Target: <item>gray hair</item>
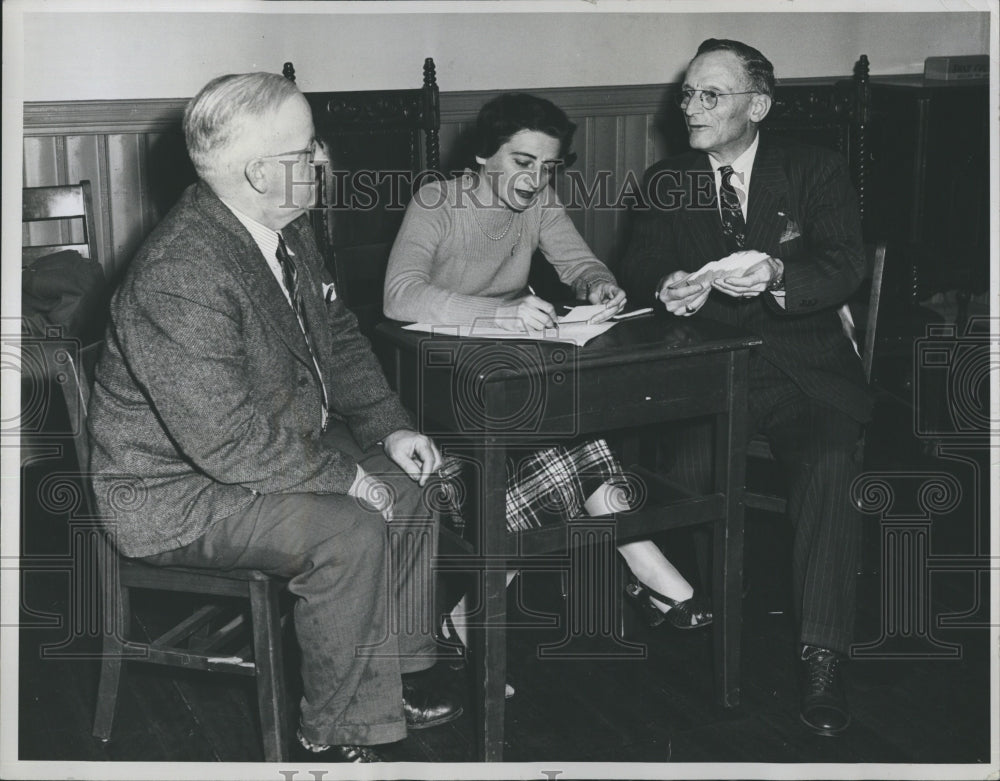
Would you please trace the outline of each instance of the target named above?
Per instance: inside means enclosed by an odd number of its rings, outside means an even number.
[[[254,120],[261,120],[277,111],[286,100],[300,92],[292,81],[278,74],[263,72],[242,73],[219,76],[206,84],[188,104],[183,117],[183,129],[189,156],[199,176],[206,179],[225,164],[224,152]]]

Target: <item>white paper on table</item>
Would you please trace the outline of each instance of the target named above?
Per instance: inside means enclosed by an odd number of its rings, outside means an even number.
[[[583,323],[561,323],[553,328],[541,330],[510,330],[488,325],[476,323],[472,325],[449,325],[422,323],[415,323],[403,326],[404,330],[427,332],[436,335],[496,339],[566,342],[581,346],[613,327],[616,323],[613,320],[597,324]]]
[[[702,284],[706,287],[716,280],[725,278],[742,276],[751,268],[769,257],[766,253],[754,250],[743,250],[731,254],[721,259],[707,263],[698,270],[689,274],[685,280],[685,284]]]
[[[598,304],[594,305],[581,305],[570,307],[568,312],[558,317],[559,324],[578,323],[591,323],[595,320],[605,318],[612,313],[608,310],[612,308],[605,304]]]

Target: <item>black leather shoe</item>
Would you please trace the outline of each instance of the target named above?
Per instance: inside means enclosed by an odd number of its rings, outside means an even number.
[[[847,728],[852,718],[848,709],[842,670],[843,656],[835,651],[811,645],[803,645],[801,655],[801,695],[800,718],[812,731],[821,736],[837,736]]]
[[[333,745],[313,744],[302,736],[300,731],[297,736],[298,747],[292,752],[294,761],[306,762],[355,763],[368,763],[383,762],[382,758],[375,750],[368,746],[354,745]]]
[[[658,626],[666,621],[678,629],[685,630],[696,629],[711,625],[713,618],[712,608],[708,599],[696,594],[687,600],[679,602],[659,593],[640,583],[634,581],[626,586],[625,592],[650,628]],[[654,596],[658,600],[672,607],[665,614],[651,601]]]
[[[449,696],[436,691],[423,680],[424,676],[417,674],[406,674],[402,675],[403,701],[403,708],[408,729],[416,730],[423,729],[447,723],[459,717],[463,711],[462,706]]]

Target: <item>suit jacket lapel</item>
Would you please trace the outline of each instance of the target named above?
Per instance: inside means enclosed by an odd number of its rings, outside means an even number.
[[[310,332],[316,359],[322,370],[327,369],[323,365],[323,356],[332,355],[332,333],[329,327],[325,309],[326,305],[323,301],[322,279],[316,276],[314,265],[307,256],[307,250],[303,243],[302,231],[293,223],[284,229],[282,233],[295,257],[300,289],[309,324]],[[303,230],[312,230],[309,226]]]
[[[780,238],[790,216],[788,212],[788,183],[783,169],[780,151],[771,146],[766,135],[762,134],[754,164],[750,184],[747,224],[748,231],[747,248],[774,254],[778,250]]]
[[[199,207],[212,216],[222,230],[231,235],[234,240],[239,243],[239,250],[230,254],[228,258],[239,272],[238,276],[249,296],[264,319],[269,322],[292,353],[308,365],[312,365],[307,346],[296,316],[256,243],[240,222],[206,185],[200,184]]]
[[[691,231],[690,237],[699,258],[704,258],[699,265],[721,258],[727,254],[718,207],[718,196],[714,182],[714,175],[707,154],[698,153],[693,158],[690,168],[684,171],[684,175],[689,178],[689,189],[692,206],[688,211],[688,220]],[[704,203],[705,191],[699,186],[707,184],[711,202]]]

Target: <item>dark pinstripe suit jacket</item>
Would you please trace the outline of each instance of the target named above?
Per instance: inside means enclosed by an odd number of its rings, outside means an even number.
[[[128,556],[144,556],[183,546],[200,537],[213,522],[247,507],[258,493],[347,493],[356,475],[356,460],[336,449],[334,438],[321,435],[321,391],[298,320],[250,234],[208,187],[200,182],[190,187],[139,250],[112,302],[107,347],[98,367],[90,417],[93,480],[99,511],[117,526],[119,548]],[[388,385],[366,339],[359,333],[354,315],[338,300],[324,304],[320,284],[329,281],[306,217],[300,217],[281,231],[294,255],[315,349],[332,406],[363,448],[413,423]]]
[[[751,383],[755,361],[768,361],[781,369],[806,394],[842,410],[862,423],[870,418],[872,402],[864,380],[860,362],[842,328],[836,309],[857,289],[863,276],[865,260],[856,197],[841,156],[828,150],[762,134],[750,179],[746,249],[757,249],[783,261],[785,269],[786,308],[779,307],[769,293],[740,301],[714,290],[696,317],[707,317],[737,324],[763,337],[764,343],[751,357]],[[716,204],[714,177],[706,154],[693,151],[656,163],[644,175],[649,208],[636,210],[633,233],[619,276],[633,303],[650,304],[662,276],[679,269],[692,271],[727,254]]]

